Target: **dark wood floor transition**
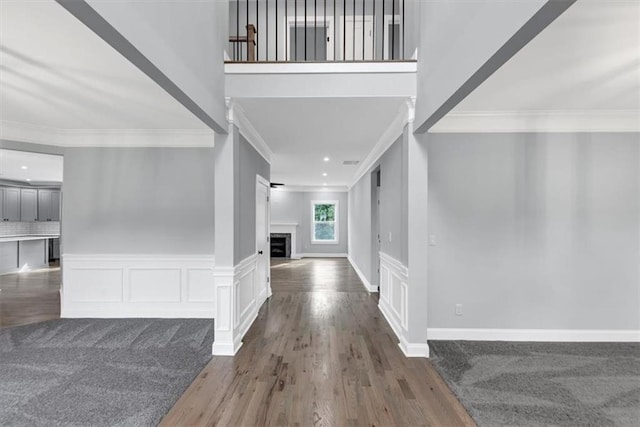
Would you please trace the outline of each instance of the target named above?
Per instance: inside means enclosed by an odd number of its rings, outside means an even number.
[[[246,426],[287,425],[310,426],[396,426],[454,426],[475,424],[428,361],[422,358],[406,358],[399,349],[396,337],[377,307],[377,296],[367,292],[346,259],[338,258],[272,262],[272,296],[262,308],[257,319],[245,337],[243,346],[235,357],[214,357],[162,421],[163,426],[207,425]]]

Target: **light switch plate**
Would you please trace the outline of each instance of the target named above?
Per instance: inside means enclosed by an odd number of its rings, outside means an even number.
[[[436,236],[434,235],[429,235],[429,246],[435,246],[437,245]]]

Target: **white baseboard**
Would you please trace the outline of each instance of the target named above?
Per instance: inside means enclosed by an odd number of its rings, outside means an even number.
[[[188,255],[92,254],[88,255],[62,254],[63,276],[61,292],[61,318],[128,318],[135,317],[148,318],[152,317],[169,318],[214,318],[215,311],[214,266],[214,255]]]
[[[377,293],[378,291],[377,287],[372,286],[365,276],[358,267],[356,263],[354,262],[350,256],[346,257],[362,282],[366,290],[371,293]]]
[[[406,357],[420,357],[429,358],[429,347],[427,343],[411,343],[407,342],[403,337],[399,344],[400,349],[402,350]]]
[[[404,336],[404,331],[391,314],[389,310],[383,302],[378,305],[379,309],[399,340],[398,346],[406,357],[422,357],[429,358],[429,348],[427,343],[411,343],[406,340]]]
[[[296,255],[300,257],[301,258],[347,258],[349,254],[343,253],[300,253]]]
[[[640,330],[571,330],[549,329],[491,329],[469,328],[428,328],[427,335],[429,340],[454,340],[477,341],[520,341],[543,342],[640,342]]]

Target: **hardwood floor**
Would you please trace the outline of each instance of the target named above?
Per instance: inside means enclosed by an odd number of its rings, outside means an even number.
[[[15,326],[60,318],[60,297],[59,292],[61,280],[61,273],[58,267],[25,272],[0,275],[0,327]]]
[[[243,346],[235,357],[214,357],[162,421],[163,426],[209,425],[248,426],[282,425],[317,426],[372,425],[381,426],[447,426],[474,425],[473,421],[428,361],[421,358],[406,358],[399,349],[395,335],[382,316],[377,306],[377,295],[367,293],[346,259],[340,258],[272,262],[272,297],[264,304],[257,319],[245,337]]]

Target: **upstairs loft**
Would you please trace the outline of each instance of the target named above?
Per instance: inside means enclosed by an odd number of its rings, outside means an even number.
[[[229,40],[226,52],[227,64],[268,63],[300,63],[415,62],[417,55],[417,15],[414,2],[400,0],[229,0]]]

